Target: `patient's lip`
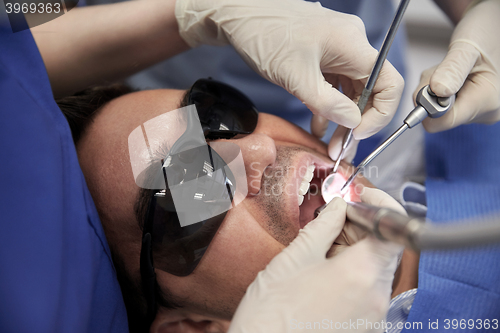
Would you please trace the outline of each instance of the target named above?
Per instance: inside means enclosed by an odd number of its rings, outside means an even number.
[[[309,165],[314,165],[316,168],[314,173],[314,177],[310,184],[312,184],[315,179],[324,179],[328,173],[333,167],[333,161],[327,159],[327,157],[317,156],[314,154],[307,152],[299,153],[293,158],[297,160],[291,167],[303,172],[296,172],[287,185],[291,184],[298,187],[294,193],[294,195],[290,195],[287,200],[292,200],[291,207],[295,207],[293,214],[293,219],[301,229],[310,221],[301,221],[301,210],[307,210],[311,208],[306,203],[299,207],[299,193],[298,188],[304,175],[305,171]]]

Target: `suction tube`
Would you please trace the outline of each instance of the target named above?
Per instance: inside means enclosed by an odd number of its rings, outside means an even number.
[[[398,243],[415,250],[446,249],[453,249],[483,245],[500,242],[500,217],[494,218],[479,222],[457,223],[442,225],[437,225],[423,218],[417,218],[400,214],[390,209],[371,206],[363,203],[353,202],[348,202],[347,217],[349,221],[371,232],[380,239]]]

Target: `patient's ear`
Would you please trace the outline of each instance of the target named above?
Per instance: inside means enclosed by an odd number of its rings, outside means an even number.
[[[222,333],[227,332],[231,321],[219,319],[212,317],[195,314],[180,309],[172,310],[160,309],[151,327],[150,332],[153,333]]]

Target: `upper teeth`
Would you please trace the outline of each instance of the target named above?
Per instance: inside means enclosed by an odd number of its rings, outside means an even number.
[[[310,185],[310,181],[312,180],[315,168],[315,166],[313,165],[309,165],[311,166],[308,166],[304,176],[300,184],[299,189],[298,202],[299,206],[303,203],[304,199],[304,195],[308,192]]]

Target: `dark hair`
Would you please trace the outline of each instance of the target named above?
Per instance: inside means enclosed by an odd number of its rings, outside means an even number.
[[[69,123],[75,145],[76,145],[89,125],[102,107],[114,99],[135,91],[125,84],[113,84],[108,86],[98,86],[89,88],[69,96],[57,99],[56,102]],[[149,332],[149,323],[146,318],[147,306],[145,298],[142,290],[140,278],[134,278],[127,270],[123,260],[113,248],[110,243],[110,248],[118,279],[124,300],[127,312],[129,329],[130,332]],[[167,308],[175,308],[179,306],[172,301],[169,301],[169,294],[164,292],[156,284],[156,299],[159,306]],[[133,207],[139,219],[140,207]],[[145,195],[145,191],[140,191],[139,198]]]
[[[114,99],[129,93],[134,92],[132,88],[124,84],[117,84],[119,83],[106,86],[101,86],[91,87],[76,93],[73,95],[57,99],[56,102],[66,118],[70,126],[74,142],[77,143],[87,127],[99,110],[107,103]]]

